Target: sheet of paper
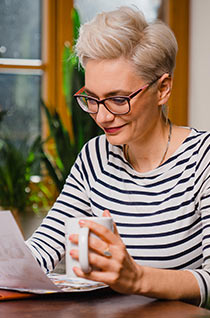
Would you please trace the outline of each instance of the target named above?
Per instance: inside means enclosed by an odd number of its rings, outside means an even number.
[[[37,291],[41,290],[59,292],[59,288],[47,277],[38,264],[32,255],[30,251],[26,245],[24,241],[21,233],[10,211],[0,211],[0,288],[4,287],[14,289],[32,290]]]
[[[41,294],[52,292],[75,292],[88,291],[106,287],[108,287],[102,283],[78,278],[69,278],[65,275],[60,275],[55,273],[48,276],[44,273],[37,262],[32,255],[31,252],[25,243],[21,233],[10,211],[0,211],[0,289],[8,289]]]

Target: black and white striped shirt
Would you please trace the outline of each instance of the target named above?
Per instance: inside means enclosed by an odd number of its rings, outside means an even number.
[[[197,279],[201,290],[202,306],[210,297],[210,133],[191,129],[190,134],[173,155],[163,164],[154,170],[144,173],[136,172],[125,159],[122,146],[114,146],[108,143],[104,135],[94,138],[84,146],[73,167],[62,192],[41,225],[27,243],[40,264],[45,271],[52,270],[65,253],[65,240],[64,225],[66,218],[86,216],[101,216],[105,208],[109,210],[116,224],[129,253],[139,264],[158,268],[173,269],[190,269]]]

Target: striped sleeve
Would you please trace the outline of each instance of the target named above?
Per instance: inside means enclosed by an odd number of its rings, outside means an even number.
[[[48,213],[39,227],[28,241],[26,242],[32,253],[44,271],[48,272],[52,271],[65,254],[65,219],[73,217],[88,216],[92,216],[88,195],[90,191],[90,173],[84,165],[84,160],[87,160],[88,156],[88,146],[84,146],[84,151],[80,153],[75,163],[72,168],[61,193],[58,197],[52,208]],[[83,156],[87,157],[85,159],[81,157]]]
[[[195,276],[198,281],[200,289],[201,295],[201,301],[200,305],[206,307],[210,307],[210,139],[208,135],[203,139],[199,148],[199,160],[197,161],[196,170],[195,189],[196,187],[196,205],[199,212],[201,216],[202,228],[202,243],[203,259],[202,268],[191,271]]]

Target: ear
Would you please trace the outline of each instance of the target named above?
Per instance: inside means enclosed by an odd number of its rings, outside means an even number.
[[[158,86],[158,99],[159,97],[158,105],[161,105],[166,104],[171,94],[172,85],[173,81],[171,76],[167,73],[163,74],[159,81]]]

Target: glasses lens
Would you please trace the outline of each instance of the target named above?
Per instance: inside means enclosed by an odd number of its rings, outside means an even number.
[[[103,104],[110,112],[114,114],[119,115],[127,114],[130,110],[129,97],[120,96],[110,97],[107,98],[101,101],[96,100],[96,99],[89,96],[84,92],[80,93],[82,94],[75,94],[74,96],[76,99],[80,107],[86,112],[90,113],[95,114],[98,112],[99,104]]]
[[[97,113],[98,109],[98,105],[96,101],[93,99],[89,97],[83,96],[79,96],[75,98],[77,98],[77,101],[81,108],[85,111],[89,113]]]
[[[129,112],[129,102],[127,98],[123,97],[116,97],[112,98],[108,98],[105,102],[106,107],[114,114],[125,114]]]

